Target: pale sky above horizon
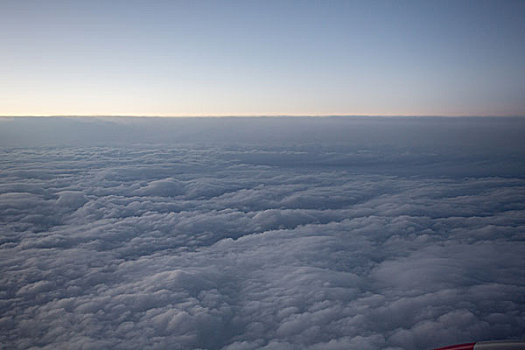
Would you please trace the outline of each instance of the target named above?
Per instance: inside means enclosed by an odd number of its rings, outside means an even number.
[[[0,5],[0,115],[155,115],[160,116],[235,115],[525,115],[525,1],[132,1],[21,1],[1,0]]]

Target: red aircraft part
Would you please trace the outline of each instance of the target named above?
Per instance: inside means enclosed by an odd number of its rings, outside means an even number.
[[[436,350],[525,350],[525,342],[517,341],[485,341],[487,342],[468,343],[449,346],[433,349]]]
[[[466,344],[453,345],[435,349],[433,350],[473,350],[476,343],[464,343]]]

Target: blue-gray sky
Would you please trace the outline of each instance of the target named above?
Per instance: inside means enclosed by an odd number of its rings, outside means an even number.
[[[340,114],[391,115],[525,115],[525,1],[205,1],[18,1],[2,0],[0,6],[0,115],[323,115]]]

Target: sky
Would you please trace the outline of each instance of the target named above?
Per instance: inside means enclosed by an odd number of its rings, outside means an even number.
[[[170,116],[227,115],[525,115],[525,1],[160,1],[37,1],[2,0],[0,6],[0,115],[147,115]]]

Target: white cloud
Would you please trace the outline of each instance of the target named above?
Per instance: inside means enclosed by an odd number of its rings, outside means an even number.
[[[516,154],[508,154],[498,176],[486,176],[486,170],[464,177],[459,175],[475,157],[470,153],[447,155],[448,168],[431,177],[434,167],[415,146],[409,158],[397,157],[403,167],[392,166],[389,149],[378,151],[373,144],[355,152],[324,135],[323,147],[307,143],[282,146],[238,144],[233,140],[206,148],[202,143],[184,144],[18,148],[1,153],[0,216],[2,220],[0,275],[0,342],[10,348],[71,348],[160,349],[164,348],[249,349],[420,349],[473,340],[523,337],[525,313],[523,272],[525,247],[523,242],[525,182],[508,169],[523,168],[523,158],[511,166],[506,163]]]

